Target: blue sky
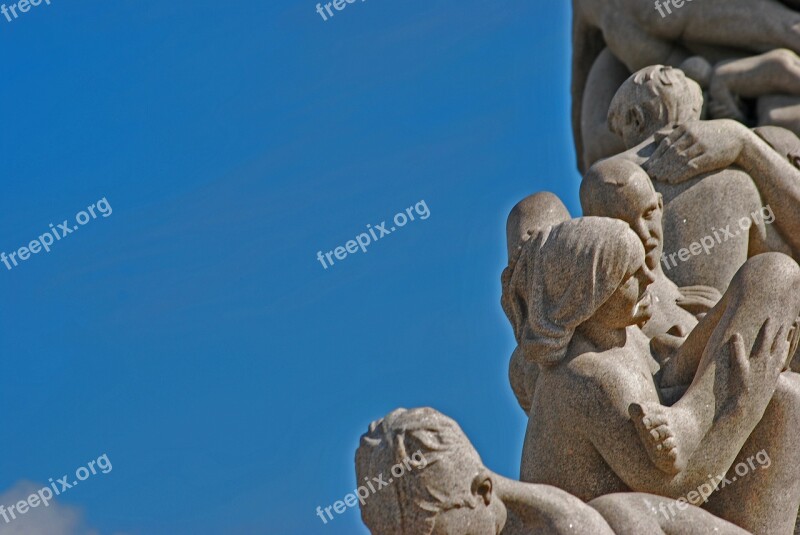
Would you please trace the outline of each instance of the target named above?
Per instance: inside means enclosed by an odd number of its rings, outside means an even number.
[[[578,182],[569,123],[570,8],[564,2],[375,0],[350,4],[326,23],[310,1],[170,2],[119,0],[115,2],[50,0],[10,23],[0,18],[3,165],[0,201],[0,251],[10,253],[104,197],[114,212],[98,218],[10,270],[0,264],[0,319],[5,373],[0,377],[4,440],[0,464],[0,501],[27,485],[44,485],[106,453],[114,466],[57,498],[57,510],[73,520],[58,533],[145,534],[366,534],[355,509],[324,525],[314,513],[355,489],[354,451],[369,422],[397,407],[432,406],[458,420],[490,467],[511,477],[517,474],[525,421],[507,382],[507,365],[514,339],[499,304],[506,213],[518,199],[544,188],[558,193],[576,215]],[[424,199],[431,217],[416,221],[325,270],[316,259],[317,250],[328,251]]]

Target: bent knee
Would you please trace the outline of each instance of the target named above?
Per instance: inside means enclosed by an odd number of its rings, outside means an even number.
[[[776,252],[768,252],[750,258],[739,270],[734,278],[734,282],[738,281],[749,289],[758,288],[765,293],[762,298],[767,299],[767,295],[782,295],[793,290],[797,290],[800,285],[800,267],[795,260],[785,254]]]

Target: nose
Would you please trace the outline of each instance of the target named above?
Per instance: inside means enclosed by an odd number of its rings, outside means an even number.
[[[643,243],[647,242],[650,237],[650,233],[649,233],[645,224],[641,221],[637,221],[635,225],[632,228],[639,238]]]

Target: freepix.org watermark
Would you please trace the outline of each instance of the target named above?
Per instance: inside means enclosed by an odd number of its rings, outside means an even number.
[[[701,238],[699,242],[692,242],[688,248],[683,248],[668,255],[666,253],[662,254],[661,261],[666,269],[669,270],[673,267],[677,267],[678,261],[683,262],[687,261],[692,256],[698,255],[703,251],[707,256],[715,246],[720,245],[738,236],[743,232],[748,232],[753,223],[757,223],[772,224],[775,220],[775,215],[768,204],[759,211],[755,211],[748,217],[743,217],[737,221],[738,228],[734,231],[731,230],[732,225],[728,225],[724,228],[720,229],[712,228],[710,234]]]
[[[670,6],[671,5],[677,9],[678,9],[684,6],[686,2],[690,2],[693,0],[655,0],[655,8],[663,18],[667,16],[664,12],[665,8],[668,14],[672,14],[672,10]]]
[[[354,240],[349,240],[343,246],[339,246],[325,253],[318,251],[317,258],[325,270],[334,264],[334,257],[338,260],[344,260],[348,254],[356,253],[360,250],[365,253],[367,252],[367,246],[376,241],[406,225],[411,221],[415,221],[415,213],[421,220],[425,220],[430,216],[430,212],[425,200],[420,200],[415,206],[407,208],[404,212],[397,213],[392,220],[394,225],[387,229],[387,223],[384,219],[380,224],[374,226],[367,224],[367,231],[356,236]]]
[[[3,3],[0,7],[0,13],[5,16],[7,22],[11,22],[19,17],[17,10],[22,14],[29,12],[31,7],[39,7],[44,2],[47,6],[51,5],[51,0],[19,0],[19,3],[7,5]],[[11,17],[13,14],[13,20]]]
[[[690,504],[698,506],[708,501],[708,499],[715,490],[723,488],[736,482],[739,478],[743,478],[756,470],[756,464],[752,461],[756,461],[762,470],[768,469],[771,464],[771,460],[766,450],[761,450],[755,456],[751,456],[745,461],[739,463],[731,469],[736,475],[729,473],[730,478],[723,476],[713,476],[709,475],[709,481],[701,485],[695,490],[691,491],[684,497],[677,499],[674,503],[670,503],[666,505],[662,502],[659,506],[660,512],[668,519],[677,515],[676,508],[680,511],[686,510]]]
[[[332,6],[336,11],[342,11],[349,4],[355,3],[357,0],[333,0],[332,2],[328,2],[323,4],[319,2],[316,6],[316,10],[320,15],[324,21],[326,21],[334,16],[334,13],[331,9]],[[363,2],[364,0],[360,0]]]
[[[363,505],[368,497],[391,485],[394,481],[415,469],[419,471],[425,468],[428,463],[421,451],[419,449],[413,454],[390,468],[391,475],[386,479],[383,473],[374,478],[365,477],[363,484],[340,500],[324,508],[317,506],[316,513],[325,525],[334,518],[331,509],[337,514],[342,514],[349,508],[353,507],[359,502]]]
[[[19,265],[19,261],[25,261],[30,258],[32,254],[37,254],[43,250],[49,254],[52,245],[91,221],[101,215],[105,218],[112,214],[112,208],[105,197],[76,214],[75,219],[76,224],[71,225],[69,220],[65,220],[60,224],[56,225],[49,223],[49,231],[30,242],[27,246],[23,246],[7,255],[4,251],[0,253],[0,261],[10,270]]]
[[[0,504],[0,516],[7,525],[32,509],[41,506],[48,507],[53,498],[76,486],[82,482],[99,473],[106,474],[110,473],[113,467],[106,453],[94,460],[88,462],[87,466],[78,468],[75,472],[74,479],[67,474],[53,482],[53,478],[48,479],[51,484],[30,495],[26,500],[21,500],[15,504],[7,505]]]

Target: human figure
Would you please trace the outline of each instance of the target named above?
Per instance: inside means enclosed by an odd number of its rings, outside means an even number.
[[[629,79],[615,98],[609,113],[609,120],[621,137],[630,139],[631,149],[619,156],[641,164],[658,189],[675,193],[690,190],[690,195],[717,207],[718,200],[726,204],[735,196],[750,195],[736,183],[717,183],[720,174],[737,168],[747,173],[762,202],[774,213],[774,224],[762,229],[758,226],[751,228],[750,255],[768,251],[779,251],[800,259],[800,237],[796,231],[800,226],[800,171],[797,166],[799,139],[789,131],[773,127],[760,127],[753,132],[738,122],[727,120],[701,121],[689,112],[669,123],[676,116],[667,111],[668,116],[645,129],[626,118],[639,114],[638,110],[663,104],[668,111],[678,100],[693,101],[692,82],[674,85],[671,91],[660,91],[658,79],[664,77],[674,81],[683,79],[680,71],[655,65]],[[659,96],[648,103],[643,90],[634,90],[637,81],[659,92]],[[699,197],[700,190],[708,190],[708,186],[722,189],[704,198]],[[659,76],[650,76],[647,72],[657,72]]]
[[[792,231],[800,222],[796,207],[800,201],[800,179],[791,179],[800,173],[745,127],[733,121],[698,121],[702,104],[702,95],[698,85],[685,77],[681,71],[663,66],[652,66],[636,73],[625,82],[613,99],[609,114],[610,128],[622,139],[629,150],[613,157],[629,160],[643,167],[653,180],[654,187],[664,198],[665,250],[672,266],[667,275],[680,286],[702,285],[715,287],[722,292],[736,271],[748,257],[770,251],[790,253],[796,258],[795,250],[800,251],[800,238]],[[702,132],[701,142],[686,151],[689,136],[673,146],[688,128]],[[735,163],[721,164],[734,153],[742,156]],[[766,225],[765,212],[773,215],[774,225]],[[748,150],[726,149],[737,143]],[[703,156],[707,145],[712,154]],[[688,249],[692,243],[694,250],[690,256]],[[703,253],[712,245],[713,253]],[[744,137],[732,134],[745,131]],[[671,174],[682,175],[676,179]]]
[[[570,220],[527,242],[512,274],[512,296],[505,301],[513,306],[506,312],[513,320],[516,339],[526,357],[541,366],[523,451],[522,481],[556,486],[586,501],[609,493],[638,491],[676,498],[708,482],[710,475],[724,474],[739,456],[753,455],[752,446],[764,446],[781,469],[738,482],[716,492],[717,515],[756,533],[786,532],[794,522],[800,499],[800,454],[792,437],[800,422],[800,384],[797,374],[786,371],[789,351],[797,346],[796,320],[800,311],[800,267],[787,256],[771,252],[751,259],[740,269],[720,303],[700,321],[680,350],[699,354],[691,387],[671,408],[661,405],[653,374],[658,366],[650,353],[649,341],[639,328],[650,318],[650,284],[655,280],[645,264],[645,251],[637,235],[623,221],[593,217]]]
[[[611,159],[594,165],[584,177],[579,191],[584,215],[615,218],[626,222],[637,235],[645,248],[645,261],[655,280],[649,289],[653,296],[652,316],[641,330],[653,341],[654,354],[662,367],[680,346],[697,324],[700,317],[709,311],[722,296],[715,288],[703,286],[678,287],[664,272],[662,259],[663,255],[664,233],[662,222],[663,208],[663,198],[654,188],[650,179],[641,167],[625,159]]]
[[[779,49],[800,53],[800,15],[793,4],[784,5],[773,0],[710,0],[685,6],[662,17],[652,4],[631,0],[573,0],[572,119],[579,169],[584,172],[595,160],[616,153],[606,151],[614,144],[602,121],[614,92],[629,74],[650,65],[662,64],[686,69],[698,55],[714,65],[727,60],[738,59]],[[772,117],[782,126],[800,116],[797,106],[800,102],[796,100],[782,101],[766,101],[762,116],[766,122]]]
[[[571,218],[567,208],[556,195],[550,192],[543,191],[526,197],[515,205],[510,212],[507,220],[506,231],[509,265],[516,261],[523,246],[532,236],[548,227],[564,222]],[[538,365],[526,360],[518,348],[514,349],[509,365],[509,379],[512,389],[523,411],[527,414],[530,409],[538,372]],[[504,287],[506,283],[505,277],[512,272],[507,268],[501,277]]]
[[[398,409],[372,424],[362,437],[356,455],[356,477],[359,482],[390,473],[395,465],[409,459],[414,459],[400,477],[394,477],[390,486],[374,493],[361,502],[362,519],[373,535],[640,535],[694,534],[745,535],[745,531],[694,506],[677,509],[673,500],[658,496],[636,493],[607,495],[586,503],[556,487],[519,482],[500,476],[484,466],[477,452],[456,422],[430,407],[409,410]]]

